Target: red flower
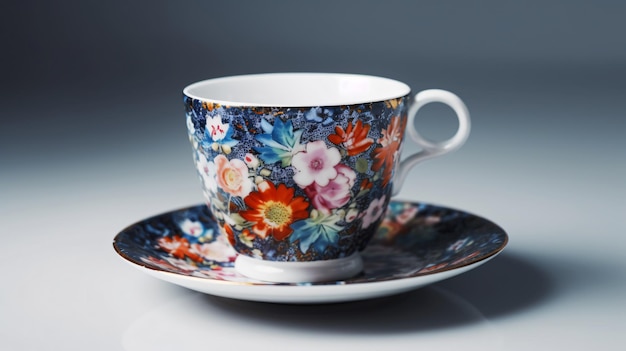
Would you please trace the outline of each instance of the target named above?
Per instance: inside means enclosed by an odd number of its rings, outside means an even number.
[[[283,240],[291,234],[293,230],[290,226],[294,221],[310,217],[307,210],[309,205],[303,196],[294,197],[295,189],[286,187],[284,184],[279,184],[277,188],[270,182],[264,182],[259,185],[259,191],[251,192],[245,199],[245,203],[250,209],[240,212],[241,216],[248,221],[255,223],[252,229],[252,233],[264,238],[271,234],[276,240]]]
[[[366,178],[362,180],[360,187],[361,190],[371,189],[373,187],[373,183],[367,178]]]
[[[354,126],[349,122],[345,130],[345,132],[341,126],[335,126],[335,134],[329,135],[328,138],[333,144],[343,146],[347,151],[349,156],[354,156],[367,150],[374,142],[372,138],[367,137],[370,129],[370,125],[366,125],[364,126],[361,120],[358,120]]]
[[[181,259],[187,257],[196,262],[201,262],[202,258],[197,254],[191,251],[190,245],[187,239],[177,235],[172,237],[163,237],[157,240],[160,247],[174,257]]]
[[[235,241],[234,232],[231,226],[227,223],[225,223],[223,227],[226,235],[226,237],[229,243],[234,247],[236,243]]]
[[[383,175],[383,186],[386,186],[390,182],[396,158],[399,157],[399,151],[404,129],[406,125],[406,118],[403,119],[398,116],[392,117],[392,118],[388,128],[382,131],[382,137],[378,139],[378,142],[381,146],[374,149],[373,153],[374,157],[374,161],[372,165],[372,170],[377,171],[382,169]]]

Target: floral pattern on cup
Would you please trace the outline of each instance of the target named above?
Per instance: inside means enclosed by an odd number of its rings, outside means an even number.
[[[390,200],[395,168],[399,161],[402,140],[407,119],[406,112],[407,97],[381,102],[346,106],[303,108],[235,107],[220,105],[185,97],[187,125],[190,140],[194,146],[195,161],[207,202],[231,245],[241,254],[273,261],[311,261],[345,257],[364,248],[378,227]]]

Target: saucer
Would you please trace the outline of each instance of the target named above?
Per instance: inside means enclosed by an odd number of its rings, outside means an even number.
[[[359,275],[345,280],[317,283],[271,283],[248,278],[234,271],[234,262],[237,256],[217,227],[210,210],[203,204],[165,213],[143,220],[128,227],[119,233],[113,241],[114,248],[121,257],[134,266],[159,279],[201,292],[222,297],[245,300],[281,303],[327,303],[366,299],[401,293],[452,277],[475,268],[496,256],[507,245],[508,237],[504,230],[489,220],[463,211],[422,203],[391,201],[384,221],[369,245],[361,254],[365,267]]]

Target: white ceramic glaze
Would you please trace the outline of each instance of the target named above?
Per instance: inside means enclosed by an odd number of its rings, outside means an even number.
[[[416,144],[422,147],[422,151],[412,155],[400,163],[395,178],[394,186],[392,194],[397,196],[409,171],[420,162],[438,156],[440,156],[458,149],[464,144],[469,135],[471,127],[470,115],[466,106],[458,96],[448,91],[437,89],[428,89],[420,92],[416,94],[413,103],[409,106],[407,128],[406,132]],[[434,142],[423,137],[415,127],[414,121],[419,110],[425,105],[434,102],[444,103],[452,108],[455,113],[458,120],[458,128],[454,136],[446,140]]]
[[[238,256],[235,262],[235,269],[241,274],[252,278],[270,282],[296,283],[307,282],[316,282],[333,281],[346,279],[354,276],[361,272],[363,268],[363,262],[360,254],[357,252],[348,257],[331,260],[304,262],[279,262],[260,260],[241,255]]]
[[[404,83],[391,79],[373,76],[353,74],[319,73],[269,73],[217,78],[194,83],[186,87],[182,92],[188,97],[227,106],[305,107],[310,106],[329,106],[352,105],[398,98],[409,94],[411,88]]]
[[[332,303],[361,300],[376,298],[402,293],[423,287],[458,275],[473,269],[491,260],[494,256],[475,263],[454,269],[422,276],[401,279],[354,284],[336,285],[271,285],[245,284],[199,278],[181,275],[139,267],[142,271],[159,279],[197,291],[208,294],[227,298],[253,301],[292,304],[314,304]]]

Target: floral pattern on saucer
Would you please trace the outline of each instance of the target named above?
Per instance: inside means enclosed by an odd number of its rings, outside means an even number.
[[[483,218],[464,212],[448,208],[419,203],[392,201],[377,233],[362,254],[364,262],[364,270],[360,275],[343,281],[309,284],[278,284],[283,285],[307,285],[350,284],[402,279],[441,272],[469,265],[486,259],[500,252],[507,243],[507,235],[499,226]],[[203,204],[152,217],[130,226],[118,234],[114,241],[114,247],[122,257],[135,264],[154,270],[186,276],[243,284],[272,285],[277,284],[252,280],[237,273],[233,266],[237,254],[229,244],[225,235],[221,233],[210,210]]]

